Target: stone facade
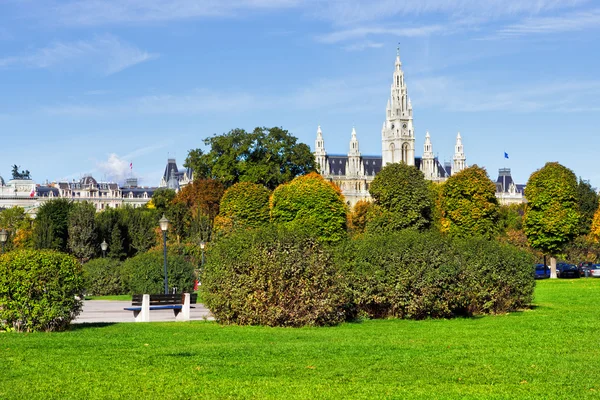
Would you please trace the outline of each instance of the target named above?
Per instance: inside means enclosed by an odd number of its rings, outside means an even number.
[[[501,205],[508,205],[525,203],[526,201],[524,194],[525,185],[515,183],[512,177],[510,168],[501,168],[499,171],[498,177],[495,183],[496,185],[496,197]]]
[[[370,200],[369,185],[382,167],[390,163],[401,162],[417,167],[423,172],[426,179],[441,182],[451,175],[465,169],[467,165],[460,133],[457,135],[453,162],[442,165],[438,158],[434,156],[430,133],[426,132],[422,157],[415,157],[415,130],[413,120],[413,111],[406,84],[398,50],[396,57],[392,81],[390,97],[387,102],[386,115],[381,134],[382,150],[382,156],[365,156],[361,154],[356,129],[352,129],[348,155],[328,155],[325,149],[325,143],[323,134],[320,125],[317,130],[314,153],[316,163],[323,177],[333,182],[340,187],[348,204],[353,207],[359,200]]]

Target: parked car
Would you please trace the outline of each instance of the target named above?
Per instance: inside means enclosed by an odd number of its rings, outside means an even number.
[[[545,279],[550,277],[550,269],[549,267],[544,265],[545,264],[536,264],[535,267],[535,279]]]
[[[577,266],[573,264],[560,263],[560,274],[559,271],[559,265],[557,265],[557,276],[560,278],[580,278],[580,275],[579,270]]]
[[[589,276],[591,277],[600,278],[600,264],[594,264],[590,267],[589,272]]]
[[[580,271],[580,276],[584,277],[582,276],[588,277],[590,268],[594,265],[592,262],[580,262],[578,265],[579,273]]]

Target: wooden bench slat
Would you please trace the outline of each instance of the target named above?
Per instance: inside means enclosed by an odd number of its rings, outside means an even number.
[[[172,305],[183,304],[183,294],[150,294],[150,305]],[[132,306],[141,306],[143,299],[143,294],[134,294],[132,297]],[[197,304],[197,294],[190,294],[190,304]]]

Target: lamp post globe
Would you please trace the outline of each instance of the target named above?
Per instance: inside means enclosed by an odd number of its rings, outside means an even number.
[[[103,258],[105,258],[106,254],[106,249],[107,251],[108,245],[107,243],[104,239],[103,241],[100,246],[101,246],[101,249],[103,253]]]
[[[203,268],[204,262],[204,256],[205,242],[203,241],[200,242],[201,254],[201,265]]]
[[[8,237],[8,233],[5,228],[0,231],[0,240],[2,248],[2,253],[4,253],[4,249],[5,241],[6,243]]]
[[[161,230],[163,234],[163,242],[164,264],[164,294],[168,294],[168,285],[167,262],[167,245],[166,241],[167,237],[167,232],[169,224],[169,220],[168,220],[163,213],[162,217],[159,221],[159,225]]]

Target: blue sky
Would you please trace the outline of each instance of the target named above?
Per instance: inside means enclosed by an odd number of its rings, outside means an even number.
[[[559,161],[599,188],[600,171],[595,162],[600,143],[600,40],[600,2],[588,0],[343,0],[207,0],[203,1],[115,0],[0,0],[0,174],[8,179],[13,163],[29,170],[36,182],[76,179],[91,172],[97,179],[123,180],[133,162],[133,174],[145,185],[157,185],[168,157],[175,157],[181,166],[189,149],[203,146],[202,139],[238,127],[250,130],[257,126],[281,126],[313,148],[318,124],[322,127],[328,154],[346,154],[354,125],[363,155],[381,154],[381,134],[398,41],[408,92],[413,104],[417,155],[421,155],[426,130],[430,132],[434,152],[443,160],[451,160],[457,131],[461,132],[468,164],[484,165],[494,180],[500,167],[510,167],[517,182],[525,183],[531,173],[549,161]]]

